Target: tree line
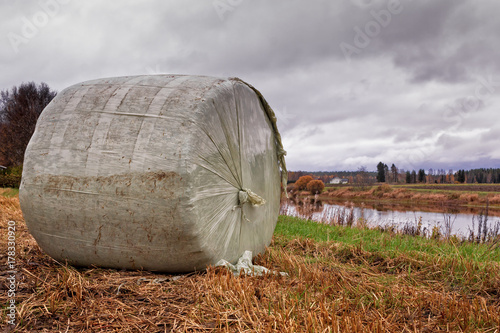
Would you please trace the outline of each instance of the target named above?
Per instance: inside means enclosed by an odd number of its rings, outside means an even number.
[[[289,183],[295,183],[301,176],[311,175],[316,179],[321,180],[327,185],[331,179],[336,177],[348,179],[350,184],[366,185],[377,182],[386,183],[405,183],[409,184],[422,183],[438,183],[442,184],[465,183],[500,183],[500,168],[483,168],[467,170],[459,170],[455,172],[451,169],[447,170],[443,169],[435,169],[431,168],[427,170],[422,169],[414,170],[406,170],[398,168],[393,162],[389,168],[389,165],[379,161],[376,172],[369,171],[363,166],[356,171],[322,171],[318,172],[298,171],[289,171],[288,175]]]
[[[18,87],[14,86],[11,90],[5,90],[0,92],[0,165],[11,168],[23,165],[24,155],[28,143],[34,131],[39,116],[43,110],[57,94],[55,91],[51,90],[47,84],[43,82],[37,85],[32,81],[27,83],[23,83]]]
[[[456,178],[457,182],[462,183],[500,183],[500,168],[478,168],[480,169],[463,170],[459,170],[456,174]]]
[[[377,174],[376,178],[377,182],[394,183],[420,183],[433,182],[437,180],[432,176],[428,175],[434,175],[434,171],[430,169],[427,175],[424,169],[419,169],[418,171],[412,170],[412,171],[400,169],[393,163],[390,168],[384,162],[379,162],[377,166]],[[449,173],[447,173],[443,170],[438,170],[436,174],[437,178],[443,183],[450,181]]]
[[[459,170],[455,172],[451,169],[447,171],[443,169],[434,169],[430,168],[427,172],[423,169],[409,171],[409,170],[398,169],[393,163],[390,168],[384,162],[379,162],[377,166],[377,182],[396,183],[465,183],[500,183],[500,168],[485,168],[466,170]]]

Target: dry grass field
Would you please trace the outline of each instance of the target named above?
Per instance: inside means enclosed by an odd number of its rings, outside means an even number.
[[[24,224],[17,197],[6,198],[0,195],[0,307],[1,331],[30,332],[441,332],[497,332],[500,325],[500,251],[497,244],[449,244],[444,241],[419,239],[380,231],[320,225],[288,217],[281,217],[272,243],[265,253],[257,257],[254,262],[276,271],[287,272],[288,276],[271,274],[260,277],[244,276],[236,277],[223,268],[210,267],[204,272],[175,276],[142,271],[125,271],[97,268],[76,268],[55,261],[41,251]],[[8,302],[7,231],[8,221],[16,221],[15,285],[16,326],[7,325]],[[411,244],[418,250],[405,249],[406,243]]]

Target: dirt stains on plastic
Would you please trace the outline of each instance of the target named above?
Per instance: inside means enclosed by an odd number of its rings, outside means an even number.
[[[170,172],[156,171],[158,172],[131,173],[106,176],[89,177],[85,176],[80,177],[61,175],[43,175],[34,177],[31,184],[35,185],[42,186],[47,194],[54,194],[58,196],[62,193],[66,195],[76,195],[80,194],[93,195],[101,195],[126,198],[145,198],[149,193],[156,192],[163,198],[176,198],[179,194],[178,190],[182,188],[183,178],[178,174],[174,172]]]

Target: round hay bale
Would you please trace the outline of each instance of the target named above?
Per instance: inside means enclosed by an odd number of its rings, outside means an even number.
[[[42,113],[26,152],[19,196],[25,220],[30,231],[42,249],[57,260],[80,266],[95,266],[170,272],[187,272],[204,269],[222,258],[234,263],[247,250],[260,254],[270,242],[278,218],[281,187],[280,165],[286,178],[282,146],[273,111],[255,88],[236,78],[224,79],[200,76],[156,75],[99,79],[71,86],[58,94]]]

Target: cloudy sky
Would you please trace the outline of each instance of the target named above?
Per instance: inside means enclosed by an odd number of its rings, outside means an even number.
[[[373,171],[379,161],[406,169],[500,167],[500,33],[500,0],[344,0],[340,1],[256,0],[148,0],[144,1],[10,0],[0,2],[0,91],[27,81],[44,82],[57,91],[78,82],[104,77],[145,74],[198,74],[225,77],[237,76],[257,87],[276,111],[290,170],[356,170],[362,165]]]

